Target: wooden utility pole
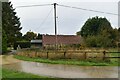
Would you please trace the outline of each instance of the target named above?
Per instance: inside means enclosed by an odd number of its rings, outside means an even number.
[[[57,19],[56,14],[56,7],[57,3],[54,3],[54,14],[55,26],[55,47],[57,50],[57,28],[56,17]]]

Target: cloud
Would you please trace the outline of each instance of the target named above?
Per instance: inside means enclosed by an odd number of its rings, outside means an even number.
[[[86,20],[90,17],[99,16],[106,17],[111,23],[113,27],[118,27],[118,16],[114,15],[105,14],[93,12],[80,10],[78,9],[67,8],[63,7],[57,6],[57,14],[58,18],[57,21],[58,28],[57,28],[59,33],[57,34],[74,34],[78,31],[80,30],[80,29],[83,25]],[[51,9],[53,9],[53,7],[51,4],[50,6],[44,7],[38,7],[20,8],[16,8],[17,15],[21,18],[22,28],[23,26],[22,32],[25,33],[27,31],[32,30],[38,33],[45,33],[54,34],[54,21],[53,10],[52,12],[45,22],[42,26],[41,28],[40,26],[41,24],[48,14]],[[116,2],[84,2],[69,2],[59,2],[57,3],[71,6],[74,6],[82,8],[96,10],[101,11],[114,13],[118,13],[118,5],[117,0],[115,0]],[[23,5],[44,4],[48,4],[48,3],[52,4],[53,3],[46,0],[45,1],[47,2],[40,2],[43,0],[39,0],[33,1],[35,0],[29,0],[29,2],[24,0],[12,0],[14,7],[17,6]]]

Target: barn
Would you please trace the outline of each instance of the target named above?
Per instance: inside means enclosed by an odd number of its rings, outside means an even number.
[[[31,40],[31,48],[41,48],[42,46],[42,40]]]
[[[57,44],[58,45],[67,45],[76,44],[80,44],[81,42],[81,37],[76,35],[57,35],[57,37],[54,35],[42,35],[42,39],[40,40],[31,40],[31,46],[34,47],[41,47],[42,46],[43,47]]]
[[[42,42],[43,46],[50,45],[55,45],[57,42],[57,45],[65,45],[76,44],[80,44],[80,38],[81,40],[80,36],[74,35],[57,35],[57,39],[55,35],[43,35],[42,38]]]

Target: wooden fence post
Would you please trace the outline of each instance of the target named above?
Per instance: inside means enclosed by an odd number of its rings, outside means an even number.
[[[85,52],[84,55],[85,61],[87,58],[87,52]]]
[[[103,62],[105,60],[106,56],[106,52],[104,50],[103,52]]]
[[[48,51],[47,53],[47,60],[48,58]]]
[[[66,50],[64,53],[64,58],[66,58]]]
[[[37,51],[35,51],[35,57],[37,57]]]

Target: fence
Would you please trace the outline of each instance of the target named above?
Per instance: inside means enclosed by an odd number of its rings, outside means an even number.
[[[118,54],[119,53],[120,53],[120,52],[112,52],[100,51],[89,51],[85,50],[87,51],[83,50],[74,50],[76,51],[71,50],[67,51],[63,50],[56,51],[50,50],[45,50],[47,51],[41,50],[42,51],[38,50],[21,50],[23,51],[19,51],[17,54],[19,55],[31,57],[37,57],[51,59],[71,59],[86,60],[96,59],[99,60],[109,60],[111,58],[120,58]]]

